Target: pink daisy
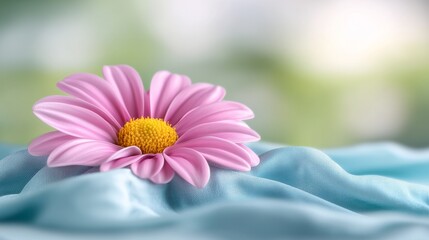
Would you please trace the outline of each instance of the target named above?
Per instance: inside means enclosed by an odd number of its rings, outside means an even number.
[[[103,67],[104,79],[96,75],[84,73],[71,75],[57,84],[58,88],[71,96],[48,96],[38,101],[33,108],[34,114],[45,123],[56,129],[37,138],[30,144],[29,151],[32,155],[48,156],[47,164],[51,167],[74,165],[100,166],[100,172],[118,168],[129,167],[135,175],[159,184],[168,183],[177,174],[192,185],[204,188],[210,177],[210,165],[240,171],[249,171],[251,167],[259,164],[259,157],[242,143],[260,140],[260,136],[241,120],[251,119],[254,115],[251,110],[242,104],[230,101],[223,101],[225,90],[221,87],[203,83],[192,84],[188,77],[164,71],[156,73],[151,82],[150,90],[145,91],[139,75],[132,67],[123,65]]]

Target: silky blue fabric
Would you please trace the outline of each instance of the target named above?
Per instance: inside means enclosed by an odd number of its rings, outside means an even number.
[[[136,177],[126,168],[101,173],[95,168],[75,166],[71,167],[46,168],[46,157],[31,157],[25,149],[11,153],[18,149],[11,146],[0,146],[0,156],[4,156],[0,161],[0,239],[209,239],[429,239],[429,150],[412,150],[391,143],[371,144],[322,151],[311,148],[286,146],[261,142],[249,145],[261,157],[261,164],[248,173],[212,168],[210,183],[203,189],[197,189],[176,176],[170,184],[156,185]]]

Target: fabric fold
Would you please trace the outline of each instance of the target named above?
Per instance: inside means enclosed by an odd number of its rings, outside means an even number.
[[[359,145],[340,149],[317,150],[312,148],[284,146],[260,142],[246,145],[259,155],[261,163],[249,172],[240,172],[211,167],[210,180],[204,189],[195,188],[176,175],[169,184],[159,185],[135,176],[130,169],[117,169],[99,173],[97,168],[80,166],[53,168],[46,167],[46,157],[31,157],[25,149],[8,155],[0,160],[0,239],[15,236],[49,239],[61,239],[79,234],[87,239],[113,239],[109,233],[115,232],[115,236],[166,239],[212,238],[218,239],[426,239],[429,233],[429,174],[422,174],[429,169],[429,151],[408,149],[402,146],[388,143]]]

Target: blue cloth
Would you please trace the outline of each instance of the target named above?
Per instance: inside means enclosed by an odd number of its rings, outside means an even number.
[[[261,157],[261,164],[248,172],[238,172],[212,168],[210,183],[203,189],[197,189],[176,176],[168,185],[156,185],[136,177],[126,168],[100,173],[96,168],[78,167],[47,168],[45,157],[32,157],[25,150],[4,154],[13,148],[0,146],[1,155],[8,155],[0,161],[0,239],[164,239],[411,239],[429,239],[429,150],[411,150],[398,145],[388,143],[364,145],[320,151],[312,148],[284,146],[266,143],[256,143],[249,146]]]

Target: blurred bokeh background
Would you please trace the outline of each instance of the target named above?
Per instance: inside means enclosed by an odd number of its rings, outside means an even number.
[[[248,123],[262,134],[263,140],[294,145],[305,145],[317,147],[331,147],[371,141],[395,141],[414,147],[429,146],[429,39],[429,2],[422,0],[327,0],[319,1],[297,0],[254,0],[108,1],[96,0],[74,1],[1,1],[0,14],[0,142],[27,144],[35,137],[50,129],[32,115],[31,107],[35,101],[47,95],[62,94],[55,87],[56,82],[75,72],[88,72],[100,74],[102,65],[127,64],[134,66],[141,74],[147,87],[154,72],[163,69],[188,75],[196,82],[207,82],[222,85],[228,90],[227,99],[243,102],[254,110],[256,118]]]

